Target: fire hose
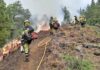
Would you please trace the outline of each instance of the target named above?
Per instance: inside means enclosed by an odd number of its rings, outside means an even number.
[[[40,44],[38,46],[42,46],[45,45],[45,49],[42,57],[37,67],[37,69],[36,70],[39,70],[39,69],[42,63],[46,53],[48,43],[51,41],[51,38],[48,37],[43,40],[42,42],[40,42]],[[41,45],[42,42],[44,41],[45,43]],[[46,41],[47,38],[50,40]],[[46,41],[46,42],[45,41]]]

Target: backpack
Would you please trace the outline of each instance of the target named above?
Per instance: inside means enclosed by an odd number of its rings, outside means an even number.
[[[26,25],[25,30],[28,29],[29,29],[29,32],[27,33],[31,33],[35,31],[34,30],[32,26],[27,26]]]
[[[25,30],[29,29],[28,34],[29,35],[24,34],[23,36],[22,34],[22,40],[23,38],[25,42],[26,41],[32,40],[32,36],[31,33],[35,31],[34,30],[31,26],[27,26],[23,29]]]
[[[32,32],[31,35],[31,37],[33,40],[38,38],[38,34],[36,32]]]
[[[54,28],[57,29],[58,29],[60,25],[59,24],[58,22],[55,22],[53,25]]]

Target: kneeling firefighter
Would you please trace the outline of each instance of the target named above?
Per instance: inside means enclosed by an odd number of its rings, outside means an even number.
[[[24,27],[22,35],[21,42],[22,46],[20,47],[22,48],[21,51],[22,52],[26,53],[25,54],[25,61],[30,61],[28,60],[29,54],[29,46],[31,43],[33,39],[32,34],[34,31],[33,27],[30,25],[32,23],[28,20],[25,20],[24,23]]]

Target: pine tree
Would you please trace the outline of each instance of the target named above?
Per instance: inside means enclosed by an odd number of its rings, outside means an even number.
[[[91,6],[94,6],[95,5],[95,1],[93,0],[92,1]]]
[[[98,4],[100,5],[100,0],[98,0],[97,3]]]
[[[0,46],[1,46],[5,43],[7,38],[9,37],[10,33],[9,28],[10,30],[10,26],[9,15],[7,13],[6,9],[6,5],[4,1],[5,0],[0,0]]]
[[[88,5],[86,9],[85,8],[85,12],[83,11],[80,12],[80,14],[83,14],[86,16],[87,20],[88,23],[94,25],[98,23],[100,24],[100,0],[97,1],[99,2],[95,3],[94,0],[92,0],[91,3],[91,5]],[[82,12],[83,13],[81,13],[81,12]]]
[[[22,27],[23,29],[23,24],[24,20],[29,19],[31,15],[30,11],[28,9],[24,9],[21,4],[20,1],[17,1],[12,4],[9,4],[7,7],[7,11],[10,16],[12,24],[13,34],[12,32],[13,35],[11,36],[15,37],[19,36],[21,33]]]
[[[70,22],[70,13],[65,6],[63,9],[62,7],[62,10],[64,14],[64,21],[66,22]]]

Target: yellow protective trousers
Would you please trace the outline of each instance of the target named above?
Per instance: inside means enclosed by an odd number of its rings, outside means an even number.
[[[29,44],[25,43],[23,47],[25,54],[29,54]]]

